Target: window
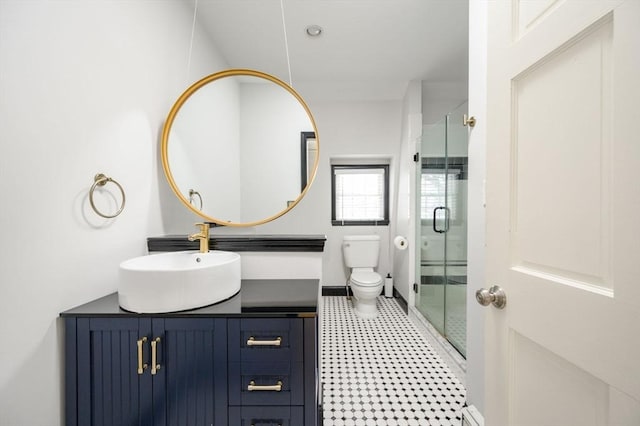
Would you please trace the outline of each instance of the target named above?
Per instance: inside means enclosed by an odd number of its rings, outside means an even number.
[[[388,165],[332,165],[332,225],[389,225],[389,188]]]
[[[465,206],[466,192],[466,184],[468,177],[468,157],[423,157],[422,162],[420,189],[420,214],[423,225],[432,224],[435,210],[437,221],[445,220],[445,210],[439,207],[446,207],[448,212],[448,221],[452,224],[460,224],[466,214]]]
[[[457,205],[459,197],[459,182],[460,170],[450,169],[446,171],[443,169],[423,169],[421,177],[421,220],[433,220],[433,210],[442,206],[447,206],[450,212],[449,219],[456,222],[458,215],[458,210]]]

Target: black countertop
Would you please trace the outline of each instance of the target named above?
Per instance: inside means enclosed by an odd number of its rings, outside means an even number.
[[[231,298],[213,305],[187,311],[167,313],[141,314],[133,313],[119,308],[117,293],[111,294],[71,309],[61,313],[61,317],[111,317],[130,316],[153,317],[178,317],[219,316],[266,317],[315,316],[318,311],[318,302],[320,291],[318,279],[266,279],[262,280],[242,280],[241,291]]]
[[[221,250],[238,252],[242,251],[279,252],[323,252],[326,239],[326,235],[282,235],[260,234],[218,235],[211,234],[209,244],[211,250]],[[147,238],[148,252],[199,250],[199,241],[189,241],[186,235],[167,235],[165,236],[151,237]]]

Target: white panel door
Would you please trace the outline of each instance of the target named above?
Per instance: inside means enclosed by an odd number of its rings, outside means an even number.
[[[569,426],[640,425],[640,207],[640,0],[498,0],[488,2],[487,171],[487,288],[496,284],[504,289],[508,300],[505,308],[486,307],[485,421],[488,426]]]

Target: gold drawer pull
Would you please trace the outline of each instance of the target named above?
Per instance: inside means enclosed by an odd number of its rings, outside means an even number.
[[[158,370],[162,367],[161,366],[157,361],[157,346],[159,342],[160,344],[161,339],[160,337],[156,337],[155,339],[151,341],[151,348],[152,352],[151,354],[152,358],[151,373],[152,375],[156,375]]]
[[[283,382],[279,380],[276,385],[257,385],[256,386],[255,381],[252,380],[247,387],[248,392],[249,391],[273,391],[280,392],[282,389]]]
[[[147,341],[147,337],[146,336],[142,338],[137,340],[137,350],[138,366],[137,371],[138,375],[143,375],[144,371],[148,366],[148,365],[143,363],[143,344]]]
[[[252,336],[251,335],[247,341],[247,346],[280,346],[282,341],[282,339],[279,335],[275,340],[257,340]]]

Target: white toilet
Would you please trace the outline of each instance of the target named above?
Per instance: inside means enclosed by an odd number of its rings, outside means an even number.
[[[380,237],[377,235],[359,235],[355,236],[343,236],[343,253],[345,265],[351,269],[349,283],[355,299],[354,304],[356,314],[362,318],[375,318],[378,313],[376,302],[377,296],[381,294],[384,283],[383,279],[374,269],[378,263],[380,247]]]

